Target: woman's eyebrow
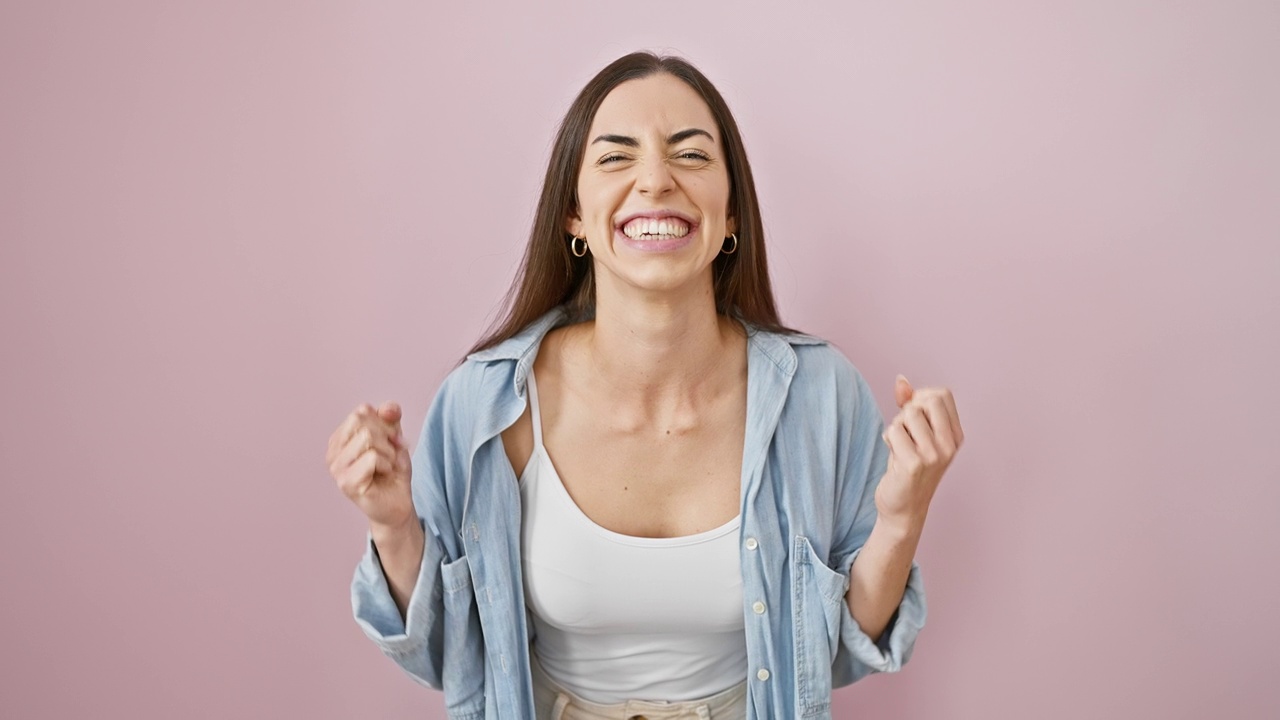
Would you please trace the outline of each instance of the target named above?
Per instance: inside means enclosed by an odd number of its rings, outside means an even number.
[[[668,138],[668,144],[675,144],[694,136],[701,135],[714,142],[714,139],[709,132],[698,128],[689,128],[675,133]]]
[[[602,142],[623,145],[628,147],[637,148],[640,144],[636,138],[628,136],[612,134],[603,134],[594,139],[591,144]],[[694,136],[700,135],[704,136],[710,140],[714,140],[710,133],[700,128],[689,128],[672,134],[667,140],[667,144],[675,144]]]
[[[611,134],[605,134],[593,139],[592,144],[603,142],[622,145],[635,148],[639,146],[639,141],[635,138],[627,136]]]

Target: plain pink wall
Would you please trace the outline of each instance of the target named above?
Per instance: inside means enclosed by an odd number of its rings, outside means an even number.
[[[510,278],[526,235],[555,125],[575,91],[606,62],[637,47],[679,50],[716,80],[739,116],[759,181],[778,296],[788,322],[836,341],[865,373],[889,415],[893,374],[954,389],[969,440],[938,494],[920,554],[930,598],[930,620],[907,671],[838,692],[836,716],[873,718],[1201,718],[1276,716],[1280,522],[1280,346],[1280,5],[1273,2],[1023,2],[777,3],[705,2],[472,4],[408,2],[33,2],[0,4],[0,463],[0,716],[7,718],[443,718],[441,695],[415,685],[366,641],[350,617],[348,583],[364,537],[362,519],[333,486],[321,459],[327,434],[358,401],[400,400],[415,436],[436,385],[482,329]]]

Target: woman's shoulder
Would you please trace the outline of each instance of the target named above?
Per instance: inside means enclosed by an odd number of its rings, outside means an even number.
[[[511,393],[517,360],[498,358],[484,360],[469,356],[452,368],[438,385],[431,403],[431,414],[447,419],[456,426],[465,426],[481,419],[488,413],[495,411],[503,398],[504,393]]]
[[[751,328],[752,342],[760,349],[772,356],[784,355],[779,359],[779,365],[788,365],[789,356],[795,356],[795,374],[800,375],[856,372],[856,368],[846,355],[828,339],[800,331],[784,332],[767,331]]]
[[[842,374],[857,373],[857,368],[849,357],[837,346],[828,340],[806,335],[791,343],[797,358],[797,374],[804,373]]]
[[[792,382],[793,389],[806,388],[819,392],[833,394],[841,401],[855,401],[869,394],[869,387],[857,366],[843,350],[830,340],[809,334],[797,333],[782,336],[790,347],[796,359]]]

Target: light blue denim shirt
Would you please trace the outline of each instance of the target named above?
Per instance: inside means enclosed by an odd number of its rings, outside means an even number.
[[[913,563],[905,594],[890,625],[877,644],[858,627],[845,601],[851,566],[876,521],[874,491],[888,463],[881,415],[865,380],[845,356],[821,340],[803,335],[782,335],[752,329],[749,335],[747,421],[742,470],[740,546],[748,668],[748,718],[830,718],[831,691],[871,673],[897,671],[907,662],[927,612],[919,567]],[[392,598],[371,538],[352,580],[354,618],[371,640],[418,682],[443,691],[451,719],[534,719],[529,653],[531,633],[523,591],[520,545],[521,513],[518,483],[499,436],[526,410],[526,380],[543,336],[567,318],[557,309],[497,346],[472,354],[446,378],[430,408],[412,459],[412,493],[427,536],[423,560],[404,622]],[[763,601],[765,613],[751,609]]]

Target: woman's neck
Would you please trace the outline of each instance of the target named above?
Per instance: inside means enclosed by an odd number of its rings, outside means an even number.
[[[584,326],[579,337],[578,358],[591,364],[593,373],[610,386],[621,401],[634,400],[643,405],[692,402],[697,405],[700,398],[716,394],[745,370],[745,341],[740,324],[717,313],[713,294],[709,285],[705,290],[690,297],[655,296],[618,298],[607,292],[598,294],[594,321]]]

